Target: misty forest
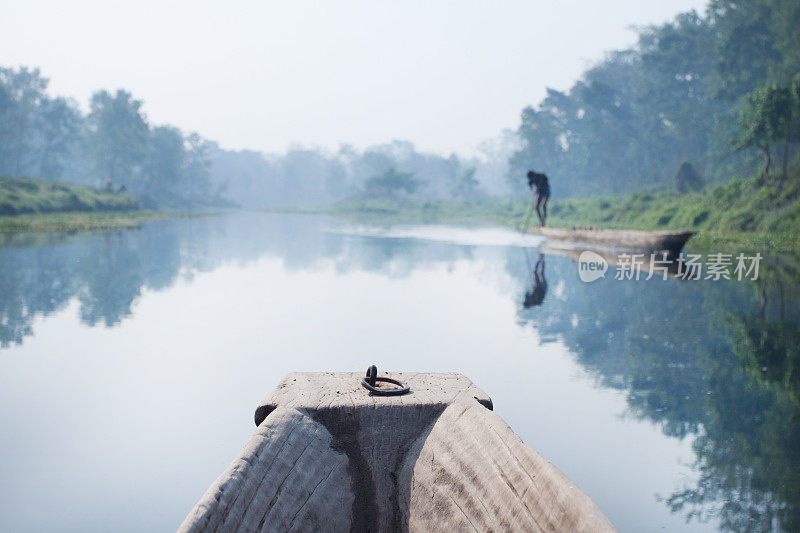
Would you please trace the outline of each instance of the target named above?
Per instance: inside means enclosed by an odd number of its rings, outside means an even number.
[[[714,0],[704,14],[685,12],[667,24],[639,29],[638,44],[630,49],[609,52],[567,90],[548,89],[546,98],[522,110],[518,128],[482,142],[473,158],[419,152],[411,142],[399,140],[358,150],[344,143],[336,152],[298,145],[281,154],[228,150],[196,133],[182,131],[179,126],[151,124],[142,110],[144,103],[125,89],[97,90],[85,108],[68,97],[49,94],[47,75],[33,66],[4,67],[0,73],[0,176],[25,176],[101,187],[108,180],[138,195],[144,208],[168,208],[237,204],[248,208],[325,206],[352,196],[393,196],[416,200],[484,201],[523,191],[522,174],[530,168],[546,171],[556,183],[555,198],[612,195],[639,189],[699,189],[753,174],[768,165],[772,173],[785,173],[800,140],[800,31],[797,25],[800,5],[790,0],[746,2]]]
[[[68,5],[73,24],[104,23],[53,54],[50,68],[109,31],[136,31],[112,43],[132,52],[113,70],[89,52],[92,76],[63,69],[57,80],[33,39],[0,65],[0,425],[0,531],[148,531],[209,529],[213,519],[224,531],[241,511],[240,529],[281,529],[268,521],[285,512],[286,530],[332,529],[351,520],[352,530],[419,530],[427,518],[444,530],[571,530],[617,527],[622,531],[799,531],[800,517],[800,4],[797,0],[709,0],[703,9],[624,1],[582,4],[580,14],[528,1],[466,6],[359,3],[173,7],[153,18],[145,1],[110,7]],[[574,69],[555,55],[529,64],[519,60],[552,36],[562,39],[565,57],[594,54]],[[498,36],[497,27],[528,28],[523,12],[553,24],[544,37],[523,32]],[[380,24],[406,30],[399,20],[431,24],[403,41]],[[38,10],[19,2],[13,17],[41,23]],[[604,50],[595,39],[618,38],[629,20],[645,21]],[[289,398],[300,373],[316,376],[297,398]],[[561,80],[521,78],[537,64]],[[138,17],[159,19],[153,36],[139,30]],[[473,83],[457,99],[450,89],[494,74],[493,83]],[[151,72],[136,71],[136,60],[152,66],[154,50],[165,57]],[[566,35],[562,28],[592,23],[599,31]],[[153,120],[166,109],[171,122],[199,120],[190,127]],[[384,58],[391,82],[378,75],[374,57]],[[288,32],[265,32],[267,13]],[[183,60],[199,44],[219,50]],[[418,69],[407,66],[429,51],[435,58]],[[221,30],[206,43],[196,40],[210,26]],[[449,152],[463,140],[476,143],[469,150]],[[634,273],[634,255],[651,260]],[[238,81],[259,71],[250,88]],[[367,29],[355,38],[351,23]],[[375,41],[376,56],[362,50]]]

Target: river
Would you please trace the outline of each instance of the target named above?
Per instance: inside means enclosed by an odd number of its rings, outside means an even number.
[[[622,531],[797,530],[800,526],[800,401],[798,397],[800,296],[782,283],[723,280],[615,280],[613,265],[603,279],[582,283],[574,260],[558,254],[542,255],[546,289],[531,290],[542,239],[491,226],[406,225],[382,226],[315,216],[235,212],[217,217],[156,220],[139,230],[75,234],[21,234],[0,236],[0,531],[172,531],[240,449],[253,430],[254,406],[290,371],[363,371],[370,363],[389,371],[454,371],[464,373],[493,398],[496,412],[531,446],[578,483]]]

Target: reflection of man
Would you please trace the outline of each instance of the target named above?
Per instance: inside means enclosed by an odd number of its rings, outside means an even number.
[[[547,289],[547,284],[544,271],[545,266],[543,253],[542,255],[541,252],[532,272],[532,286],[530,291],[526,292],[523,304],[524,308],[541,305],[544,299]]]

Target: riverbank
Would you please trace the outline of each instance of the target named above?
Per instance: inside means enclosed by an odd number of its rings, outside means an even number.
[[[800,180],[795,173],[784,180],[772,177],[763,185],[758,178],[740,179],[709,189],[687,194],[670,191],[639,192],[617,197],[568,199],[554,202],[550,209],[548,223],[556,227],[589,226],[614,229],[669,230],[691,230],[699,232],[691,242],[695,245],[730,246],[777,250],[799,250],[800,246]]]
[[[200,216],[196,215],[162,212],[140,211],[132,211],[130,212],[80,212],[10,215],[12,216],[0,216],[0,232],[17,232],[70,231],[128,229],[137,229],[145,222],[156,219],[166,218]]]
[[[130,212],[140,210],[139,200],[136,196],[126,193],[101,190],[91,187],[60,182],[51,182],[34,178],[0,177],[0,216],[9,216],[54,213],[79,212]]]
[[[28,178],[0,177],[0,233],[19,232],[68,231],[125,229],[139,228],[146,221],[164,218],[201,216],[197,214],[142,210],[138,197],[127,193],[101,190],[86,186]]]
[[[800,180],[795,172],[784,181],[772,178],[762,185],[757,178],[741,179],[706,190],[684,194],[670,190],[638,192],[622,196],[552,200],[549,205],[548,225],[555,227],[589,226],[598,228],[619,229],[698,231],[690,242],[692,247],[701,249],[728,248],[764,249],[778,251],[800,251]],[[526,200],[487,200],[471,203],[442,201],[417,202],[384,198],[352,198],[335,205],[328,213],[390,221],[441,222],[490,222],[519,227],[524,220],[530,205]],[[535,213],[532,218],[529,231],[535,232]]]

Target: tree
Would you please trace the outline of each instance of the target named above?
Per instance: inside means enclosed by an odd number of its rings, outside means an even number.
[[[289,150],[281,160],[282,188],[280,194],[282,201],[295,204],[302,203],[311,204],[320,203],[329,197],[326,190],[329,182],[330,161],[323,152],[311,149],[298,147]]]
[[[792,102],[792,113],[788,123],[788,133],[785,140],[784,149],[784,176],[786,176],[789,155],[788,154],[790,143],[795,143],[800,142],[800,72],[793,77],[790,86],[790,94]]]
[[[90,112],[87,118],[89,123],[88,150],[92,157],[95,168],[101,178],[106,178],[116,182],[130,182],[144,162],[147,155],[149,132],[145,117],[141,111],[142,101],[134,100],[129,92],[120,89],[113,95],[104,90],[96,92],[92,97],[90,103]]]
[[[16,153],[15,140],[15,121],[17,110],[16,102],[12,94],[10,89],[4,79],[5,72],[0,69],[0,174],[11,174],[9,169],[13,166],[12,162]]]
[[[764,168],[762,174],[762,182],[768,178],[771,165],[771,147],[779,142],[784,144],[784,178],[787,170],[788,145],[792,135],[792,126],[795,121],[796,109],[796,103],[790,88],[773,84],[759,87],[747,96],[746,105],[740,114],[740,135],[738,147],[755,147],[761,150],[764,156]]]
[[[784,179],[787,177],[788,167],[788,153],[789,145],[792,135],[792,124],[795,118],[796,110],[795,112],[796,105],[790,88],[785,86],[772,86],[768,94],[767,107],[766,109],[771,136],[771,140],[776,143],[782,143],[783,147],[783,155],[782,159],[783,169],[782,175]]]
[[[455,196],[463,199],[469,201],[476,199],[479,195],[479,182],[475,177],[476,171],[476,167],[470,167],[464,172],[460,176],[456,182],[453,189],[453,193]]]
[[[50,97],[46,92],[49,80],[41,76],[39,70],[22,67],[16,69],[0,67],[0,175],[40,177],[49,180],[65,180],[87,184],[101,180],[110,180],[120,186],[124,184],[134,192],[148,192],[152,206],[164,200],[173,205],[182,205],[187,196],[197,201],[211,192],[211,171],[208,142],[196,134],[185,136],[179,129],[169,126],[161,126],[151,130],[142,111],[142,102],[133,98],[129,92],[118,90],[114,93],[99,90],[91,98],[89,115],[83,116],[74,100],[58,97]],[[339,175],[329,179],[333,187],[337,187]],[[222,189],[222,183],[217,183],[217,193]]]
[[[2,124],[0,128],[0,172],[4,174],[21,175],[27,170],[26,164],[32,159],[32,149],[35,131],[34,125],[37,108],[47,97],[44,92],[48,84],[48,79],[42,77],[39,70],[22,67],[16,70],[0,67],[0,117]]]
[[[146,189],[153,194],[164,192],[174,194],[178,193],[183,181],[183,172],[186,156],[184,148],[184,137],[179,129],[171,126],[159,126],[152,129],[149,136],[147,155],[144,165],[144,184]]]
[[[509,186],[513,192],[523,192],[525,186],[523,177],[528,169],[536,168],[543,169],[553,169],[560,168],[565,148],[561,140],[567,129],[565,122],[568,111],[559,109],[553,96],[563,96],[565,100],[567,95],[548,89],[548,97],[537,108],[527,107],[521,112],[521,122],[517,132],[522,142],[522,146],[510,158]]]
[[[44,99],[37,110],[35,123],[37,136],[36,156],[35,158],[38,163],[38,175],[48,180],[58,180],[63,174],[65,164],[75,150],[77,136],[81,126],[82,118],[74,103],[62,98]]]
[[[671,183],[682,160],[701,162],[708,181],[725,180],[747,168],[759,168],[759,152],[731,150],[729,139],[738,135],[740,110],[746,107],[746,96],[760,85],[778,84],[784,88],[800,69],[800,4],[795,0],[713,0],[705,16],[693,11],[677,15],[670,23],[640,28],[638,44],[630,49],[612,52],[592,67],[567,91],[548,90],[546,98],[522,111],[518,132],[523,145],[509,160],[513,190],[522,193],[524,171],[531,169],[558,176],[558,188],[565,196],[623,193],[637,187]],[[768,133],[751,121],[745,145],[758,146],[763,155],[773,155],[779,142],[786,156],[796,141],[793,133],[787,136],[787,123],[773,123],[788,115],[769,113],[770,141],[759,139]],[[786,95],[777,94],[768,105],[780,107],[787,103]]]
[[[646,108],[657,117],[667,142],[659,143],[660,147],[669,146],[675,149],[675,162],[688,159],[699,160],[706,156],[710,148],[709,140],[719,126],[726,127],[725,107],[713,97],[712,89],[715,78],[714,65],[714,54],[709,53],[716,45],[716,35],[708,20],[692,11],[677,15],[673,22],[644,29],[639,35],[639,46],[644,74],[641,79],[642,87],[638,98],[641,106]]]
[[[746,107],[740,111],[740,135],[737,148],[752,147],[760,149],[764,156],[764,168],[762,172],[762,182],[765,181],[768,174],[771,162],[770,145],[769,139],[770,135],[765,112],[766,91],[761,88],[748,95]]]
[[[800,68],[800,27],[797,22],[800,15],[800,4],[795,0],[712,0],[708,9],[709,17],[718,35],[715,68],[719,78],[718,95],[729,101],[734,101],[765,83],[786,83]]]
[[[413,178],[413,174],[396,171],[394,167],[390,167],[387,171],[380,175],[369,178],[365,183],[365,189],[367,193],[378,196],[396,196],[399,192],[404,192],[409,195],[414,193],[420,185],[419,181]]]
[[[186,192],[195,197],[202,197],[210,194],[211,184],[210,164],[209,154],[210,148],[208,142],[196,133],[191,133],[185,138],[184,145],[184,162],[182,171],[184,181],[186,188]]]
[[[762,83],[774,80],[774,68],[780,63],[781,55],[776,46],[772,22],[771,6],[766,1],[730,0],[712,0],[708,9],[710,18],[719,36],[716,51],[715,70],[720,78],[717,87],[717,95],[728,101],[735,101],[744,95],[753,91]]]

